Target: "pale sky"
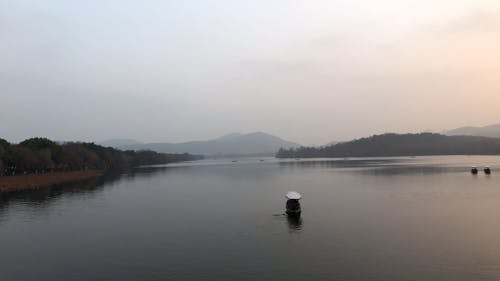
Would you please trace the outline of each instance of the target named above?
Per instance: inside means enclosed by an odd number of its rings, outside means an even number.
[[[0,137],[16,142],[32,136],[44,136],[57,140],[99,141],[111,138],[134,138],[142,141],[173,142],[214,138],[228,133],[262,131],[304,144],[320,144],[336,140],[345,140],[387,132],[419,132],[425,130],[439,131],[467,125],[486,125],[500,122],[500,1],[463,0],[301,1],[288,0],[218,1],[44,1],[0,0]]]

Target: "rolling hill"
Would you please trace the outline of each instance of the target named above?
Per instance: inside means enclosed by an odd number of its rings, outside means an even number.
[[[235,133],[223,136],[215,139],[203,141],[194,141],[179,143],[154,143],[138,144],[119,146],[118,148],[125,150],[152,150],[158,152],[200,154],[212,156],[216,155],[221,156],[256,155],[257,156],[273,155],[281,148],[286,148],[299,147],[300,145],[263,132],[255,132],[253,133],[243,134]]]
[[[110,139],[108,140],[102,141],[97,143],[97,144],[102,146],[109,147],[117,148],[122,146],[135,145],[139,145],[143,143],[133,139]]]
[[[344,142],[329,146],[317,148],[315,147],[303,147],[295,149],[282,149],[277,153],[276,157],[281,158],[294,158],[298,157],[302,158],[315,157],[368,157],[391,156],[408,156],[431,155],[500,155],[500,139],[476,136],[448,136],[430,133],[412,134],[391,134],[377,135],[348,142]]]
[[[500,138],[500,124],[493,124],[495,125],[491,125],[482,127],[472,127],[474,126],[463,127],[446,131],[443,133],[446,135],[452,136],[457,135],[480,136],[498,138]]]

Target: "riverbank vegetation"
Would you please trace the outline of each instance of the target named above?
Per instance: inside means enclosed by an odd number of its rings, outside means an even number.
[[[280,149],[276,156],[279,158],[302,158],[325,157],[373,157],[396,156],[412,156],[435,155],[500,155],[500,139],[474,136],[448,136],[431,133],[409,134],[395,134],[389,133],[355,140],[322,147],[302,147],[294,149]]]
[[[93,143],[77,142],[72,142],[58,143],[46,138],[31,138],[16,144],[12,144],[3,139],[0,139],[0,176],[11,176],[23,174],[39,174],[61,172],[93,170],[108,171],[110,170],[117,171],[129,169],[135,166],[146,165],[161,164],[192,160],[203,158],[201,156],[186,154],[177,154],[159,153],[151,151],[123,151],[108,147],[99,146]]]
[[[98,178],[104,175],[104,171],[92,170],[86,170],[84,171],[74,171],[56,172],[33,174],[27,174],[11,176],[4,176],[0,177],[0,192],[8,192],[28,190],[34,190],[47,187],[75,182],[80,182]]]

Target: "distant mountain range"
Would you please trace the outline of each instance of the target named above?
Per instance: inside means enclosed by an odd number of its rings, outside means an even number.
[[[150,150],[158,152],[171,153],[181,153],[200,154],[210,156],[226,156],[251,155],[260,156],[273,155],[281,148],[286,148],[299,147],[300,145],[263,132],[256,132],[245,134],[235,133],[223,136],[215,139],[203,141],[194,141],[179,143],[142,143],[132,140],[111,140],[102,143],[112,144],[110,146],[124,150]],[[123,142],[132,142],[128,143],[123,144]]]
[[[500,138],[500,124],[493,124],[495,125],[491,125],[482,127],[472,127],[474,126],[463,127],[451,130],[445,131],[444,134],[449,136],[458,135],[479,136],[489,137]]]
[[[277,151],[281,149],[277,156],[282,157],[339,157],[372,156],[426,155],[465,154],[500,154],[497,150],[500,140],[490,139],[491,138],[500,138],[500,124],[481,127],[463,127],[445,131],[441,134],[428,133],[414,134],[386,134],[345,142],[332,142],[325,145],[312,147],[302,147],[297,143],[291,142],[263,132],[257,132],[245,134],[233,133],[214,139],[202,141],[193,141],[178,143],[144,143],[131,139],[113,139],[97,143],[103,146],[108,146],[124,150],[150,150],[165,153],[182,153],[199,154],[209,156],[268,156],[275,155]]]
[[[318,147],[322,147],[335,145],[341,142],[337,141],[332,141],[330,142],[326,143],[328,144],[321,145]]]
[[[430,133],[422,133],[420,134],[386,134],[363,138],[348,142],[344,142],[329,146],[323,147],[302,147],[295,149],[282,149],[277,153],[276,157],[281,158],[290,158],[329,157],[368,157],[391,156],[408,156],[431,155],[500,155],[500,138],[492,138],[477,136],[448,136]]]
[[[143,144],[143,143],[133,139],[110,139],[105,141],[99,142],[97,144],[102,146],[109,147],[117,148],[122,146],[139,145]]]

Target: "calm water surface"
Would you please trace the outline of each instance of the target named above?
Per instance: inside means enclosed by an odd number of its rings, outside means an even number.
[[[288,160],[260,159],[211,160],[139,169],[116,179],[108,179],[40,191],[0,195],[0,280],[270,280],[500,280],[500,169],[500,157],[454,157],[443,157]],[[301,220],[290,220],[282,215],[285,202],[284,195],[289,189],[303,193]],[[468,170],[471,165],[492,165],[493,175],[471,175]]]

